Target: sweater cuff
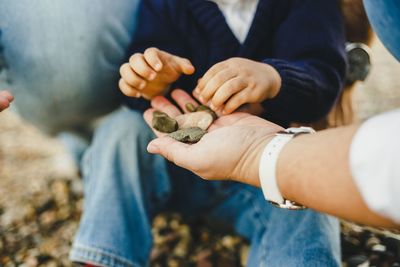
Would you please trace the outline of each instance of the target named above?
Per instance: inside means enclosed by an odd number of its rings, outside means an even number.
[[[279,74],[281,78],[281,87],[279,93],[274,98],[263,101],[262,105],[265,110],[265,117],[272,121],[281,125],[286,126],[294,120],[301,111],[301,105],[298,104],[304,101],[304,94],[308,94],[301,88],[306,88],[314,83],[310,74],[306,73],[304,68],[285,60],[271,59],[267,59],[262,62],[273,67]]]

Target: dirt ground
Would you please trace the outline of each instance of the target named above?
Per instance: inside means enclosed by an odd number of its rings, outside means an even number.
[[[67,257],[72,238],[77,228],[82,208],[82,186],[77,169],[65,150],[57,140],[44,135],[15,115],[8,111],[0,114],[0,266],[72,266]],[[156,246],[152,253],[152,266],[244,266],[247,256],[248,246],[245,241],[228,233],[222,233],[209,227],[200,221],[190,222],[184,221],[177,215],[169,214],[155,218],[153,232]],[[357,107],[357,117],[362,120],[378,113],[400,106],[400,66],[386,51],[378,41],[373,47],[373,64],[372,73],[366,82],[359,85],[355,94],[354,102]],[[400,266],[400,236],[390,232],[383,232],[344,223],[342,233],[343,262],[347,266],[357,266],[362,263],[369,262],[368,266]]]

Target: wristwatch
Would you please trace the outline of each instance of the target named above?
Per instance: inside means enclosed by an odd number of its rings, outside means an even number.
[[[366,45],[361,43],[346,43],[346,48],[348,63],[348,67],[346,73],[346,83],[351,84],[358,81],[364,81],[370,73],[371,67],[371,52],[370,48]]]
[[[284,199],[278,187],[276,176],[277,162],[280,153],[285,145],[291,140],[297,136],[304,134],[312,134],[316,131],[309,127],[300,127],[298,128],[289,128],[285,130],[278,132],[274,138],[267,144],[262,154],[259,164],[259,175],[261,186],[265,199],[274,205],[280,208],[292,210],[296,210],[305,209],[306,207],[292,201]]]

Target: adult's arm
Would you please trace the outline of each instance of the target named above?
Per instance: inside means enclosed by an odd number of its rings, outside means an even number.
[[[389,153],[394,158],[397,154],[391,154],[392,148],[386,146],[387,142],[382,143],[383,140],[370,140],[373,144],[364,143],[353,146],[357,139],[359,134],[367,134],[365,128],[354,125],[352,126],[323,131],[313,135],[305,135],[294,139],[286,145],[280,155],[278,162],[277,175],[278,185],[284,197],[291,200],[296,201],[310,208],[349,220],[373,226],[400,227],[400,221],[395,217],[384,213],[374,207],[374,201],[388,198],[395,201],[396,195],[400,194],[399,183],[394,181],[400,177],[400,173],[393,177],[388,177],[384,170],[388,168],[395,169],[395,165],[387,166],[384,153]],[[356,160],[352,154],[356,150],[360,149],[360,145],[366,148],[363,166],[355,166],[352,161]],[[359,168],[369,169],[374,168],[377,175],[373,177],[359,173]],[[391,204],[398,213],[400,209],[395,202],[387,203],[389,209]],[[367,191],[375,191],[373,199],[364,193]],[[375,183],[368,182],[364,179],[374,179]],[[390,144],[400,148],[400,141],[396,144]],[[371,188],[372,183],[378,186]],[[397,164],[392,159],[391,164]],[[386,184],[391,180],[392,184]]]
[[[316,210],[346,219],[370,225],[400,228],[399,208],[400,176],[400,166],[397,151],[400,151],[400,142],[396,138],[400,129],[400,110],[393,115],[381,115],[387,118],[383,121],[379,117],[366,122],[362,126],[356,125],[322,131],[316,134],[296,137],[285,146],[279,157],[277,172],[278,185],[284,197],[293,200]],[[154,140],[148,146],[148,152],[160,154],[176,164],[191,171],[208,180],[233,180],[260,187],[258,168],[261,155],[266,145],[281,128],[274,124],[251,115],[242,113],[235,113],[218,119],[199,143],[192,145],[180,143],[168,137],[161,137]],[[167,112],[172,116],[179,115],[179,110],[164,98],[160,97],[152,101],[153,108]],[[183,108],[185,103],[193,101],[187,94],[181,91],[174,91],[173,99]],[[152,109],[145,112],[145,120],[151,125]],[[379,203],[376,207],[376,200],[387,200]]]

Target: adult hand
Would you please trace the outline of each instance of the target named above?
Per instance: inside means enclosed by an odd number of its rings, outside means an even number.
[[[11,93],[7,91],[0,91],[0,112],[9,107],[10,104],[13,100],[14,99]]]
[[[216,120],[211,126],[208,133],[197,143],[191,145],[182,143],[154,131],[159,137],[148,144],[148,152],[155,154],[160,154],[170,161],[181,167],[185,168],[206,179],[211,180],[233,180],[256,186],[259,186],[258,167],[261,154],[265,146],[275,134],[283,128],[258,117],[245,113],[241,113],[237,112],[229,115],[223,116]],[[181,114],[180,110],[165,98],[159,95],[152,100],[152,109],[147,110],[144,114],[145,121],[151,126],[152,116],[154,110],[166,112],[169,116],[174,117]],[[182,90],[173,90],[172,97],[181,109],[187,112],[185,106],[188,102],[197,105],[197,103],[192,97]]]

